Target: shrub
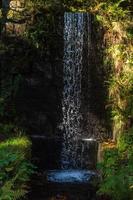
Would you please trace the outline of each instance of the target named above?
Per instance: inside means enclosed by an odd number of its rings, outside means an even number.
[[[99,165],[101,170],[102,170],[103,175],[103,179],[100,185],[100,188],[98,192],[100,194],[106,194],[110,196],[113,200],[126,200],[124,199],[132,200],[133,198],[133,149],[133,135],[132,131],[133,129],[129,129],[131,130],[128,133],[124,134],[119,138],[118,147],[119,148],[107,149],[105,150],[104,154],[104,158],[103,162]]]
[[[16,200],[23,196],[27,193],[28,188],[27,187],[27,183],[31,174],[32,172],[33,174],[33,167],[29,161],[28,160],[28,154],[27,154],[29,150],[30,144],[29,140],[25,137],[19,137],[21,138],[16,138],[5,141],[0,144],[0,199],[3,200]]]

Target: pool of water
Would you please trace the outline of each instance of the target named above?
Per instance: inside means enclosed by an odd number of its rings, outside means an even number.
[[[88,183],[93,179],[91,178],[96,177],[96,173],[92,171],[84,170],[73,170],[69,169],[71,170],[54,170],[48,171],[47,176],[47,178],[48,182],[63,183],[80,183],[78,184],[83,183]]]
[[[32,180],[32,189],[30,193],[29,192],[29,196],[28,200],[96,200],[96,186],[93,185],[93,180],[98,180],[98,175],[96,172],[88,170],[87,170],[68,169],[70,170],[49,170],[45,171],[41,174],[35,175]]]

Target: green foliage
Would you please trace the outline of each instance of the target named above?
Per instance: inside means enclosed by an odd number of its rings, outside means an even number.
[[[131,128],[131,124],[133,113],[133,84],[133,74],[132,67],[133,63],[132,44],[131,40],[132,38],[132,28],[130,9],[125,8],[121,6],[123,2],[125,3],[129,1],[101,1],[101,3],[96,5],[94,11],[97,12],[97,19],[101,25],[105,27],[106,51],[105,50],[106,59],[105,66],[109,64],[112,68],[112,72],[108,81],[109,106],[111,106],[112,119],[113,123],[113,131],[114,135],[113,139],[116,139],[118,148],[108,149],[105,150],[104,155],[103,162],[99,165],[102,172],[103,179],[100,185],[99,194],[105,194],[109,196],[113,200],[126,200],[124,199],[133,200],[133,173],[132,175],[133,167],[133,129]]]
[[[132,172],[133,168],[133,129],[130,129],[130,131],[124,134],[119,138],[118,147],[119,148],[107,149],[105,150],[104,155],[104,159],[103,161],[99,166],[102,171],[103,177],[103,179],[101,183],[100,188],[98,192],[100,194],[106,194],[110,196],[113,200],[126,200],[124,199],[132,200],[133,198],[133,176]]]
[[[38,49],[38,48],[42,51],[44,51],[46,45],[46,41],[49,40],[50,40],[50,36],[51,36],[49,32],[50,27],[54,27],[54,16],[53,16],[49,14],[45,15],[41,13],[40,13],[38,17],[37,16],[34,22],[34,25],[30,26],[29,27],[27,31],[25,33],[26,39],[27,37],[29,41]]]
[[[9,136],[13,131],[15,128],[15,127],[12,123],[6,124],[8,123],[4,124],[0,123],[0,134],[5,136]]]
[[[117,139],[117,136],[126,128],[130,128],[129,120],[132,118],[133,110],[133,84],[132,86],[133,78],[133,73],[132,69],[133,63],[133,59],[132,35],[132,23],[131,19],[132,19],[130,10],[130,6],[131,2],[127,0],[110,1],[106,1],[100,0],[102,1],[95,1],[95,5],[92,9],[101,25],[105,28],[105,36],[106,46],[105,55],[106,59],[105,66],[106,66],[108,62],[112,69],[112,72],[108,81],[109,106],[111,107],[113,125],[114,139]]]
[[[118,145],[119,151],[123,153],[124,152],[125,152],[129,155],[133,154],[133,128],[130,129],[124,133],[122,134],[121,135],[118,141]]]
[[[31,145],[29,141],[26,137],[18,137],[20,138],[16,138],[8,140],[4,142],[0,143],[0,199],[3,200],[10,200],[8,199],[15,200],[20,199],[20,197],[22,197],[26,194],[28,189],[27,187],[27,183],[31,174],[32,172],[33,174],[33,167],[28,160],[29,157],[28,154],[30,146]]]
[[[130,38],[128,39],[133,39],[133,27],[128,27],[126,31],[127,31],[127,36]]]
[[[64,10],[63,6],[63,2],[59,0],[58,1],[54,0],[47,0],[43,1],[39,0],[40,1],[34,0],[29,0],[28,2],[27,0],[26,6],[29,11],[30,14],[31,12],[32,19],[30,23],[30,24],[25,32],[24,36],[31,44],[35,46],[36,49],[38,49],[41,55],[47,53],[47,51],[51,43],[54,47],[54,45],[56,42],[56,41],[54,37],[56,31],[57,31],[56,23],[56,19],[57,17],[59,21],[59,17],[63,14]]]
[[[23,129],[21,127],[21,129],[15,124],[11,122],[7,123],[9,122],[3,122],[5,123],[0,123],[0,138],[1,140],[6,139],[8,139],[15,137],[21,137],[22,135],[24,138],[25,133]],[[20,138],[19,138],[17,142],[17,139],[15,140],[18,144],[18,146],[21,141],[21,143],[22,145],[22,138],[20,141]],[[31,145],[27,143],[25,142],[29,142],[28,141],[24,139],[23,142],[24,143],[26,143],[25,145],[29,146]],[[12,144],[15,142],[11,141]],[[2,144],[1,144],[2,147],[4,145]],[[7,143],[6,141],[6,143],[3,143],[6,144]],[[9,142],[10,140],[8,142],[8,144]]]

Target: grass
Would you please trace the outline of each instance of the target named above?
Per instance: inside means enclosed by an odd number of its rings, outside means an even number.
[[[22,136],[18,137],[15,137],[11,139],[9,139],[5,141],[0,143],[0,150],[8,148],[10,148],[14,150],[14,149],[19,151],[19,150],[24,152],[28,149],[30,149],[31,143],[27,137],[25,136],[21,137]]]

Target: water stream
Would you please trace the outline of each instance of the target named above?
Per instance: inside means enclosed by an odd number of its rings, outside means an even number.
[[[81,159],[82,149],[79,154],[80,149],[79,148],[79,140],[81,140],[84,131],[82,125],[83,117],[81,108],[82,106],[82,83],[83,65],[84,43],[89,44],[89,40],[85,41],[86,37],[86,33],[88,33],[90,28],[90,15],[86,13],[68,13],[70,12],[64,14],[64,81],[63,100],[62,104],[63,116],[64,133],[63,137],[64,141],[63,143],[62,158],[62,169],[78,168],[82,168],[81,163],[82,157]]]

